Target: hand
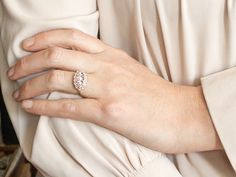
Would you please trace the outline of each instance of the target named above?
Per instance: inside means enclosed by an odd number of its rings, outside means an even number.
[[[28,112],[33,114],[53,116],[91,122],[120,133],[128,138],[149,148],[168,153],[175,153],[216,149],[220,147],[220,143],[209,116],[200,87],[191,87],[176,85],[165,80],[153,73],[124,52],[107,45],[97,39],[83,33],[77,30],[55,30],[41,33],[23,42],[24,49],[33,53],[23,58],[8,70],[8,75],[11,80],[15,80],[32,74],[46,70],[43,74],[25,82],[13,95],[17,101],[22,101],[22,107]],[[44,100],[32,99],[33,97],[52,92],[57,91],[75,94],[79,94],[84,98],[80,99]],[[73,76],[76,70],[86,72],[88,76],[88,83],[84,90],[78,92],[72,85]]]

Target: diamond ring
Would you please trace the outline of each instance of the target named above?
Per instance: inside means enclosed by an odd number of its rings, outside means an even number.
[[[73,82],[75,88],[76,88],[80,93],[82,89],[83,91],[86,86],[88,81],[87,80],[87,74],[85,72],[77,71],[76,71],[74,75]]]

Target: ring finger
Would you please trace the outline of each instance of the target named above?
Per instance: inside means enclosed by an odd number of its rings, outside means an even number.
[[[13,93],[13,97],[18,101],[22,101],[22,100],[31,98],[48,93],[55,91],[74,94],[79,94],[84,97],[93,98],[98,98],[99,86],[98,80],[94,77],[96,75],[91,74],[87,74],[87,80],[88,80],[87,84],[83,90],[79,91],[74,87],[73,82],[74,72],[59,70],[51,70],[43,74],[25,82],[20,88]]]

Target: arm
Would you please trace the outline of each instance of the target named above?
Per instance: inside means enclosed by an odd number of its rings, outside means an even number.
[[[76,94],[76,90],[73,89],[72,82],[73,72],[79,69],[89,73],[89,83],[88,87],[82,94],[84,99],[80,100],[58,100],[54,101],[40,100],[31,100],[31,107],[24,107],[26,111],[35,114],[42,115],[49,115],[91,122],[117,132],[134,141],[152,149],[167,153],[182,153],[214,150],[222,148],[220,142],[209,115],[205,101],[200,87],[177,85],[165,80],[153,73],[124,52],[113,48],[90,36],[75,30],[74,33],[77,39],[84,39],[79,41],[67,38],[68,30],[55,30],[39,34],[28,40],[23,43],[24,49],[36,52],[24,58],[10,69],[8,73],[10,79],[15,80],[26,76],[40,70],[52,69],[43,76],[32,80],[25,84],[14,94],[17,101],[22,101],[39,95],[43,92],[60,91]],[[42,60],[48,51],[61,54],[48,55],[46,60]],[[52,50],[49,46],[63,46],[64,48],[57,47]],[[43,85],[45,78],[53,78]],[[100,49],[97,53],[91,52],[91,50]],[[93,46],[88,50],[83,46]],[[63,75],[63,77],[51,77],[55,75]],[[70,48],[78,49],[78,51],[71,51]],[[26,69],[21,66],[23,61]],[[49,39],[45,41],[45,35]],[[29,45],[33,39],[33,45]],[[59,68],[55,72],[54,68]],[[17,71],[12,74],[12,70]],[[61,83],[59,88],[57,83]],[[63,70],[69,70],[69,73]],[[81,48],[85,50],[80,51]]]

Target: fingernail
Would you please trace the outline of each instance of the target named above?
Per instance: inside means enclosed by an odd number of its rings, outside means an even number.
[[[28,39],[27,39],[23,42],[23,46],[26,48],[28,48],[32,46],[33,46],[34,42],[34,38],[33,37]]]
[[[13,96],[16,100],[19,96],[20,95],[18,90],[14,92],[13,95]]]
[[[29,100],[26,100],[22,102],[22,107],[27,109],[32,108],[33,104],[33,101]]]
[[[14,74],[14,67],[13,67],[9,69],[7,75],[9,76],[7,77],[12,77]]]

